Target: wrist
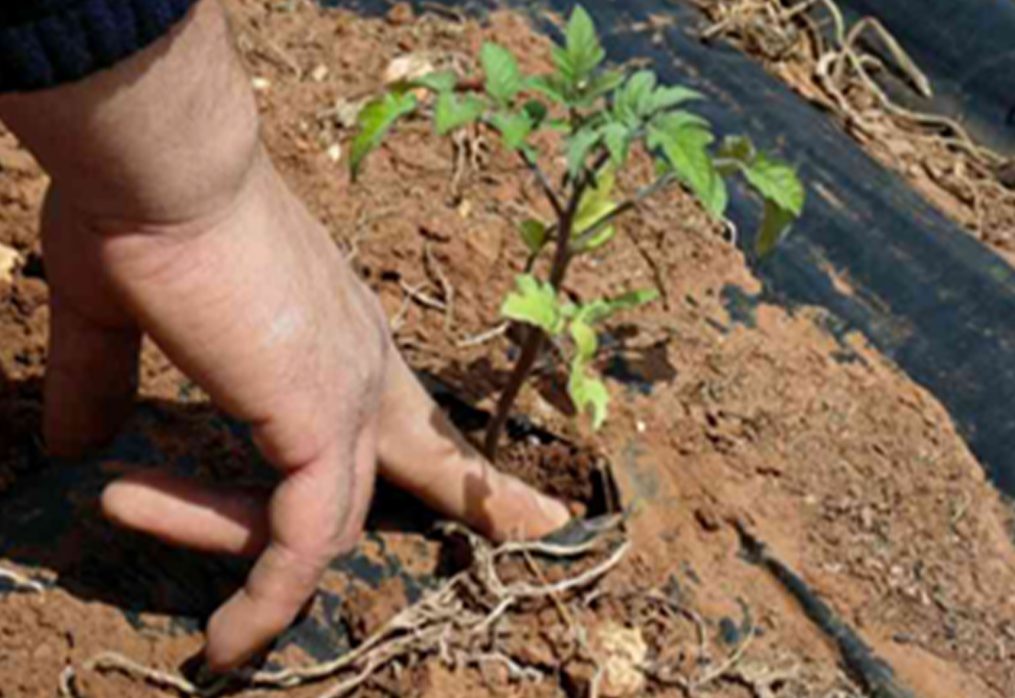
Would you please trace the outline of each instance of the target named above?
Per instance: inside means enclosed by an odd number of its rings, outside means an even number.
[[[171,225],[205,217],[229,206],[246,184],[259,156],[258,116],[248,81],[234,54],[221,8],[215,0],[200,0],[189,15],[168,34],[134,56],[81,81],[48,90],[0,97],[0,116],[49,172],[62,205],[80,217],[114,228],[126,224]]]

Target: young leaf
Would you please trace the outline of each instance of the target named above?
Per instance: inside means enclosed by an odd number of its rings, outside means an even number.
[[[623,80],[623,74],[613,71],[608,71],[600,74],[591,79],[585,87],[580,90],[580,98],[575,101],[575,106],[586,107],[593,105],[596,100],[615,90],[619,86]]]
[[[804,188],[797,176],[794,168],[784,162],[769,158],[760,152],[751,164],[744,169],[745,176],[751,185],[768,200],[772,201],[786,211],[798,216],[802,213],[805,196]]]
[[[768,255],[790,232],[791,226],[796,217],[793,213],[782,208],[771,199],[766,199],[764,206],[764,218],[760,229],[756,238],[755,247],[756,254],[760,257]]]
[[[618,119],[622,121],[632,128],[637,126],[642,116],[646,111],[648,102],[656,86],[657,78],[653,71],[643,70],[633,74],[618,93],[614,103],[614,112]]]
[[[691,100],[703,99],[703,95],[695,90],[681,86],[664,86],[657,89],[649,98],[642,113],[643,117],[648,118],[655,114]]]
[[[565,105],[569,104],[570,99],[569,92],[565,83],[558,74],[536,76],[528,79],[524,84],[526,88],[535,92],[542,94],[554,102]]]
[[[436,71],[415,79],[408,83],[409,88],[424,88],[439,94],[453,91],[457,84],[457,75],[452,71]]]
[[[437,97],[434,117],[435,129],[439,135],[445,135],[457,129],[477,121],[486,109],[485,103],[478,96],[470,94],[461,99],[452,92],[441,92]]]
[[[595,69],[603,62],[606,54],[599,41],[593,21],[585,9],[579,5],[574,8],[567,27],[565,50],[570,73],[574,83],[578,85],[588,80]]]
[[[587,231],[604,217],[614,210],[616,204],[611,198],[615,185],[615,174],[612,167],[607,167],[598,176],[594,186],[588,187],[580,200],[573,223],[573,236],[579,236]]]
[[[546,225],[540,221],[533,219],[529,219],[522,222],[519,227],[520,236],[532,255],[538,255],[546,244],[548,235],[548,229]]]
[[[577,411],[581,413],[591,412],[593,429],[598,430],[606,420],[608,412],[609,394],[601,380],[588,376],[584,364],[576,359],[572,364],[568,385],[568,393]]]
[[[616,235],[617,230],[615,226],[611,225],[604,225],[595,232],[585,236],[581,239],[575,241],[572,245],[573,251],[578,254],[591,252],[604,246],[610,242]]]
[[[580,320],[590,325],[598,324],[619,312],[636,308],[653,301],[659,297],[659,293],[653,289],[647,289],[627,293],[612,299],[600,299],[584,304],[578,311],[575,317]]]
[[[592,150],[601,141],[602,132],[599,128],[585,127],[576,132],[568,139],[566,152],[569,175],[573,177],[579,174],[584,167],[587,159]]]
[[[576,358],[584,364],[591,361],[595,356],[598,351],[599,343],[595,330],[581,317],[579,309],[579,314],[571,323],[569,328],[571,336],[575,346]]]
[[[650,129],[648,144],[650,148],[661,148],[667,160],[675,172],[689,187],[713,216],[721,218],[728,202],[728,193],[724,181],[716,170],[707,147],[713,140],[712,133],[695,124],[689,124],[675,117],[658,119]]]
[[[555,291],[550,283],[541,282],[531,275],[523,274],[516,277],[516,290],[508,294],[502,306],[501,313],[505,318],[539,327],[551,336],[558,335],[564,328],[564,322]]]
[[[516,59],[510,51],[496,44],[488,42],[484,44],[481,50],[480,58],[486,78],[486,92],[501,104],[505,106],[511,102],[523,88],[524,80]]]
[[[623,166],[626,162],[630,153],[631,135],[630,130],[623,123],[617,122],[613,122],[606,125],[602,130],[603,140],[610,155],[613,166],[618,168]]]
[[[397,120],[415,110],[418,101],[411,92],[390,92],[366,104],[358,116],[358,132],[351,145],[350,166],[354,180],[358,175],[364,158],[373,150],[378,147]]]
[[[512,150],[521,149],[525,144],[527,138],[533,131],[534,125],[527,113],[500,112],[491,116],[491,123],[501,134],[505,146]]]
[[[642,289],[622,294],[622,295],[606,301],[609,311],[611,315],[615,313],[627,310],[631,310],[654,301],[659,298],[659,292],[655,289]]]

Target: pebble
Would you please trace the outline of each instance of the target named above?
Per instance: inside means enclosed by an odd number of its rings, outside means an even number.
[[[8,284],[12,283],[14,272],[21,258],[17,250],[0,243],[0,282]]]

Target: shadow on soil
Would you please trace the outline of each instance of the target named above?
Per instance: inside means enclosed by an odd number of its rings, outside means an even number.
[[[186,551],[112,526],[100,513],[98,499],[103,487],[125,471],[154,467],[209,480],[268,489],[277,477],[256,453],[243,426],[228,419],[209,405],[144,400],[122,434],[101,454],[78,461],[55,462],[45,458],[40,444],[40,383],[10,381],[0,375],[0,464],[7,486],[0,491],[0,557],[14,563],[47,586],[54,586],[85,602],[97,601],[120,609],[138,631],[172,634],[197,631],[213,610],[242,584],[251,561]],[[349,582],[374,589],[390,579],[401,579],[409,600],[413,600],[443,575],[443,560],[432,560],[426,573],[416,561],[410,574],[404,551],[388,551],[380,534],[386,532],[418,533],[421,545],[433,527],[434,516],[414,498],[380,483],[362,546],[333,563],[329,587],[321,592],[306,616],[279,641],[278,648],[294,643],[319,661],[333,657],[337,649],[348,647],[347,629],[341,619],[342,596],[328,589],[344,589]],[[0,587],[0,596],[13,590]]]

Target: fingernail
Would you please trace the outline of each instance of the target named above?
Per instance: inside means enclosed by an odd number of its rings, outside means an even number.
[[[571,513],[564,503],[541,493],[536,493],[536,500],[537,506],[548,520],[554,522],[554,530],[564,526],[571,518]]]

